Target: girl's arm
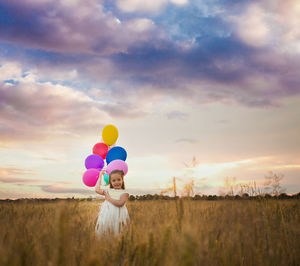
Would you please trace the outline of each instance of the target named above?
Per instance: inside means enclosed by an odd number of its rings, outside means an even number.
[[[104,173],[104,171],[103,169],[100,173],[98,180],[95,187],[95,192],[101,195],[104,195],[105,197],[104,190],[100,188],[101,184],[101,180]]]
[[[122,207],[126,202],[128,199],[129,195],[130,194],[126,193],[121,194],[120,199],[121,200],[118,200],[111,198],[107,192],[105,192],[105,198],[114,205],[118,207]]]

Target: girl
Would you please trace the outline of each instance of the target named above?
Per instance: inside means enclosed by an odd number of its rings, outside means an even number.
[[[128,199],[129,195],[125,190],[124,179],[124,172],[120,170],[114,170],[110,173],[109,178],[109,182],[110,188],[106,189],[100,188],[101,184],[101,180],[105,170],[102,170],[96,185],[95,188],[96,193],[100,194],[105,196],[105,201],[100,206],[100,210],[98,214],[98,218],[96,223],[95,230],[99,240],[102,234],[111,232],[117,235],[120,233],[124,226],[128,225],[130,222],[128,211],[125,205]]]

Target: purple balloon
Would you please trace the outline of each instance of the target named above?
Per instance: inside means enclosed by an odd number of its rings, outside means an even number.
[[[86,169],[92,169],[90,168],[100,169],[100,170],[102,169],[104,165],[104,161],[102,157],[96,154],[91,154],[93,155],[89,155],[85,160],[85,165]]]
[[[96,169],[92,168],[87,170],[86,170],[84,174],[83,175],[83,183],[88,186],[90,187],[94,187],[96,184],[99,177],[100,171]]]
[[[114,160],[109,163],[106,168],[106,173],[110,174],[113,170],[121,170],[125,173],[123,174],[126,175],[128,171],[128,167],[125,161],[118,159],[119,160]]]

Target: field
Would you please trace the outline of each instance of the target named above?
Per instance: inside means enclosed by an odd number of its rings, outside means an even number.
[[[169,200],[134,201],[126,203],[131,219],[131,225],[117,238],[103,238],[97,242],[94,232],[100,201],[78,201],[74,200],[54,202],[0,202],[0,265],[39,265],[43,266],[58,265],[265,265],[300,265],[300,200],[269,200],[229,200],[215,201]]]

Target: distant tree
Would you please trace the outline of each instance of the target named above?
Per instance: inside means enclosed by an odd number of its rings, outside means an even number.
[[[92,196],[90,196],[85,200],[89,201],[92,201]]]
[[[247,193],[243,193],[242,196],[242,198],[247,199],[249,198],[249,194]]]
[[[273,173],[271,170],[268,175],[265,176],[265,180],[264,184],[265,188],[265,191],[277,196],[282,193],[286,191],[286,189],[282,188],[280,183],[284,177],[284,175],[280,173],[279,174]]]
[[[257,185],[255,180],[251,181],[247,183],[237,182],[237,181],[236,177],[226,177],[224,181],[224,185],[219,190],[219,195],[222,196],[228,195],[231,196],[238,195],[242,197],[245,193],[249,195],[250,197],[259,195],[263,195],[262,188],[258,186]]]
[[[240,195],[236,195],[233,197],[237,200],[241,199],[241,196]]]
[[[209,196],[205,199],[210,200],[217,200],[218,199],[217,195],[207,195]]]
[[[266,193],[265,192],[264,197],[267,199],[273,198],[272,197],[270,194]]]
[[[201,198],[202,197],[198,194],[194,195],[193,199],[196,200],[200,200]]]
[[[257,186],[256,181],[254,180],[252,181],[247,182],[249,183],[240,183],[239,186],[240,188],[239,195],[244,195],[242,194],[247,193],[251,196],[263,195],[265,193],[263,193],[261,188]]]
[[[134,195],[130,195],[129,197],[129,201],[134,201],[136,199]]]
[[[147,194],[146,197],[147,200],[151,200],[155,197],[153,195],[149,194]]]
[[[158,200],[159,199],[159,195],[158,194],[154,194],[154,200]]]
[[[234,196],[232,195],[228,195],[228,194],[224,196],[225,199],[229,199],[230,200],[234,198]]]
[[[282,194],[278,195],[278,198],[281,199],[289,199],[290,197],[285,193],[281,193]]]

